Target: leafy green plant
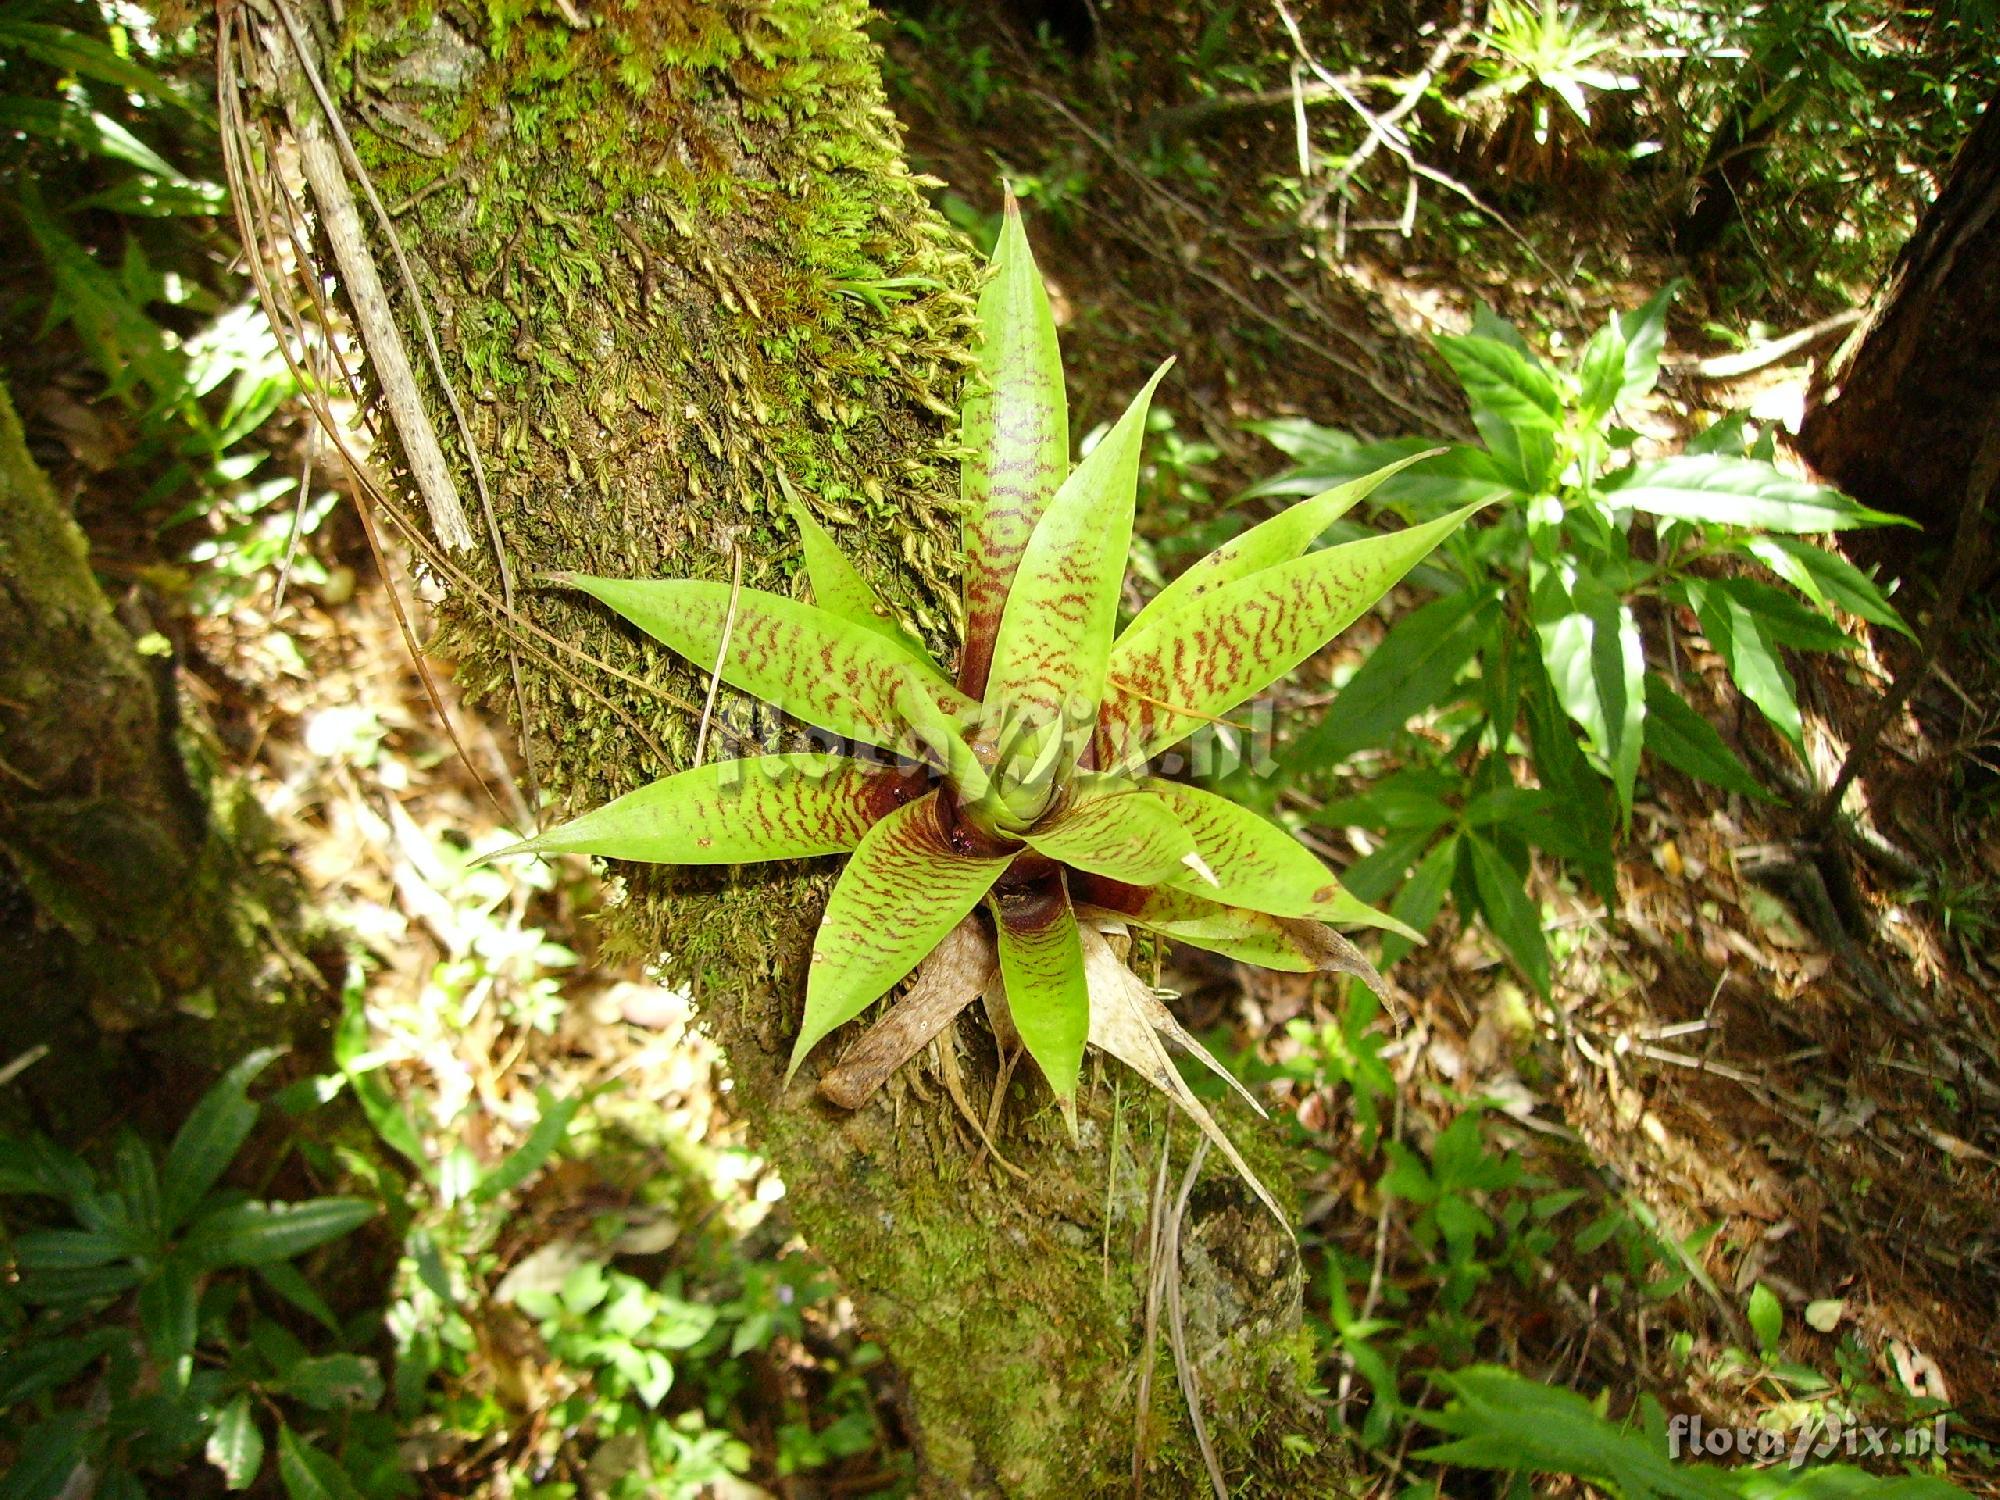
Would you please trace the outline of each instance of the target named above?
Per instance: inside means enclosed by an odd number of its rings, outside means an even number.
[[[660,862],[733,863],[848,852],[816,939],[792,1072],[819,1041],[917,970],[917,986],[821,1083],[828,1096],[852,1107],[979,995],[1006,1014],[1070,1120],[1084,1048],[1091,1043],[1133,1067],[1193,1116],[1247,1180],[1256,1181],[1166,1056],[1162,1035],[1201,1052],[1110,945],[1130,925],[1282,970],[1341,970],[1380,984],[1373,968],[1327,921],[1397,926],[1348,894],[1317,859],[1282,830],[1212,793],[1144,777],[1149,759],[1268,687],[1355,618],[1480,506],[1476,502],[1404,531],[1309,553],[1311,540],[1395,470],[1338,484],[1196,562],[1117,632],[1147,405],[1164,368],[1072,472],[1056,328],[1017,210],[1011,206],[979,312],[984,339],[963,412],[967,638],[954,684],[803,507],[794,507],[817,605],[727,583],[564,577],[687,659],[850,745],[897,755],[801,753],[756,756],[693,768],[637,791],[516,847]]]
[[[394,1494],[393,1434],[373,1415],[383,1390],[375,1360],[352,1347],[357,1330],[341,1324],[295,1261],[354,1230],[379,1212],[374,1202],[353,1196],[266,1203],[222,1183],[259,1117],[246,1089],[277,1055],[267,1050],[245,1058],[203,1097],[161,1155],[128,1130],[115,1141],[109,1177],[45,1137],[0,1138],[0,1195],[58,1205],[71,1223],[10,1229],[10,1279],[0,1298],[9,1351],[0,1358],[0,1427],[17,1455],[0,1488],[12,1500],[44,1500],[69,1491],[79,1469],[95,1474],[98,1495],[127,1497],[148,1494],[147,1478],[173,1479],[204,1454],[231,1490],[249,1489],[266,1466],[267,1432],[274,1432],[278,1469],[292,1494],[307,1477],[329,1495],[354,1494],[354,1475],[367,1474],[374,1494]],[[302,1322],[323,1330],[331,1347],[317,1353],[291,1330]],[[319,1444],[322,1432],[337,1444],[338,1456]]]
[[[1485,157],[1492,169],[1529,180],[1554,174],[1574,137],[1591,126],[1591,96],[1636,88],[1638,79],[1608,66],[1627,45],[1622,37],[1585,15],[1581,6],[1556,0],[1494,0],[1470,68],[1483,82],[1457,102],[1457,110],[1486,133]]]
[[[1552,982],[1544,921],[1524,883],[1533,848],[1560,859],[1609,899],[1616,833],[1631,814],[1643,749],[1680,771],[1745,797],[1766,798],[1763,788],[1666,675],[1678,657],[1673,632],[1641,625],[1654,608],[1693,619],[1737,687],[1789,744],[1803,751],[1802,718],[1784,652],[1852,650],[1857,639],[1830,617],[1835,607],[1886,629],[1907,629],[1872,580],[1806,535],[1894,521],[1830,489],[1793,478],[1773,466],[1771,440],[1735,418],[1718,423],[1677,456],[1641,460],[1618,417],[1657,382],[1668,291],[1641,308],[1613,318],[1566,368],[1544,363],[1510,326],[1484,314],[1470,334],[1439,338],[1438,348],[1464,387],[1483,446],[1458,445],[1425,459],[1419,439],[1369,443],[1303,422],[1258,424],[1299,466],[1252,493],[1303,495],[1393,462],[1406,464],[1375,491],[1376,501],[1418,520],[1463,505],[1500,503],[1495,525],[1457,534],[1414,578],[1437,596],[1399,619],[1323,715],[1284,754],[1289,771],[1310,777],[1363,750],[1388,745],[1415,715],[1433,713],[1440,740],[1365,792],[1333,801],[1315,819],[1383,830],[1379,849],[1347,872],[1354,893],[1370,901],[1397,890],[1390,912],[1412,928],[1427,928],[1449,895],[1483,918],[1539,992]]]

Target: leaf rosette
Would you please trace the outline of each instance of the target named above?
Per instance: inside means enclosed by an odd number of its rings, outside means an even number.
[[[1357,618],[1477,509],[1476,503],[1416,527],[1314,551],[1313,544],[1336,518],[1421,454],[1304,499],[1196,562],[1118,631],[1147,410],[1167,364],[1073,469],[1055,321],[1012,197],[979,309],[981,343],[962,412],[966,640],[953,677],[905,629],[803,504],[792,504],[815,603],[713,581],[562,577],[703,670],[851,747],[851,753],[764,754],[701,765],[644,787],[508,850],[682,864],[729,864],[847,854],[816,936],[789,1078],[821,1041],[915,975],[908,992],[819,1082],[827,1098],[854,1108],[977,998],[1035,1062],[1071,1124],[1083,1053],[1092,1045],[1128,1064],[1190,1115],[1277,1214],[1277,1207],[1173,1067],[1166,1041],[1221,1071],[1118,955],[1133,928],[1278,970],[1347,972],[1380,989],[1377,971],[1330,923],[1409,930],[1359,901],[1287,831],[1220,796],[1146,775],[1149,760],[1268,688]]]

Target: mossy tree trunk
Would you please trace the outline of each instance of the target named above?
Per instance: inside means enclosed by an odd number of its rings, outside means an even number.
[[[2000,418],[1995,402],[2000,386],[2000,231],[2000,96],[1995,96],[1956,157],[1944,187],[1893,265],[1874,312],[1822,374],[1800,433],[1799,449],[1823,474],[1868,504],[1918,520],[1936,533],[1949,534],[1966,496],[1966,479],[1990,425]]]
[[[830,527],[912,625],[948,658],[958,631],[955,418],[976,272],[906,170],[855,0],[652,0],[632,7],[348,0],[337,34],[325,12],[312,17],[360,156],[394,215],[479,450],[526,617],[549,636],[511,634],[497,606],[494,560],[432,554],[449,591],[438,648],[486,705],[511,710],[517,666],[542,783],[572,806],[590,806],[691,763],[705,676],[640,641],[587,600],[531,581],[550,571],[726,578],[785,593],[804,588],[785,497],[795,493]],[[832,870],[825,863],[701,874],[626,868],[619,939],[689,977],[729,1058],[737,1103],[786,1182],[793,1219],[835,1269],[905,1379],[928,1493],[1040,1496],[1129,1491],[1148,1210],[1164,1115],[1131,1081],[1091,1088],[1079,1147],[1070,1146],[1039,1082],[1013,1083],[998,1144],[1026,1181],[985,1157],[934,1072],[895,1085],[854,1116],[817,1101],[810,1076],[847,1038],[835,1037],[789,1091],[781,1071],[800,1016],[804,962]],[[1186,1226],[1189,1338],[1223,1464],[1240,1494],[1321,1494],[1340,1463],[1321,1411],[1303,1396],[1297,1260],[1286,1234],[1225,1176],[1212,1173],[1194,1193]],[[1156,1493],[1186,1495],[1206,1486],[1163,1341],[1147,1421]],[[968,1019],[957,1056],[965,1092],[983,1110],[994,1073],[991,1042]],[[441,388],[429,389],[464,495],[477,494]],[[1168,1189],[1177,1185],[1194,1132],[1177,1132]],[[620,678],[551,646],[551,636],[632,677]],[[410,348],[420,336],[406,300],[396,311]],[[708,754],[733,753],[727,732],[715,733]],[[1268,1147],[1254,1158],[1283,1182]]]
[[[10,1103],[32,1100],[44,1124],[85,1123],[97,1129],[140,1097],[159,1096],[163,1061],[185,1075],[165,1078],[167,1095],[197,1092],[207,1071],[287,1032],[293,1018],[274,1002],[288,993],[298,907],[288,868],[259,859],[270,837],[253,796],[218,776],[201,735],[180,722],[169,656],[144,650],[97,585],[83,534],[31,458],[13,404],[0,389],[0,987],[9,1015],[5,1061],[48,1047],[7,1093]]]

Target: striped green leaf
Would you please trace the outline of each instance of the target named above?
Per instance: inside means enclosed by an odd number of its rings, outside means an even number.
[[[1069,446],[1064,381],[1052,311],[1011,191],[989,281],[979,300],[980,341],[977,366],[963,406],[962,439],[967,452],[960,474],[964,519],[966,641],[958,681],[966,693],[983,697],[995,642],[1016,568],[1044,511],[1068,472]]]
[[[1110,659],[1100,723],[1099,764],[1112,771],[1132,767],[1181,739],[1205,721],[1225,713],[1296,667],[1359,616],[1478,508],[1476,503],[1422,525],[1315,552],[1233,581],[1157,614],[1120,640]]]
[[[642,862],[680,864],[731,864],[816,856],[854,849],[870,826],[923,791],[923,780],[834,754],[796,753],[728,760],[697,767],[639,789],[499,853],[581,853]]]
[[[1164,588],[1127,627],[1126,635],[1140,628],[1150,617],[1173,609],[1229,583],[1302,556],[1333,522],[1401,471],[1447,451],[1435,446],[1370,473],[1334,486],[1299,502],[1203,556]]]
[[[1101,699],[1129,548],[1145,416],[1153,392],[1168,367],[1164,364],[1053,497],[1019,560],[997,636],[985,700],[990,715],[1003,707],[1034,725],[1054,724],[1070,714],[1093,715]]]
[[[865,744],[893,747],[904,723],[896,708],[896,694],[906,675],[914,670],[940,705],[949,713],[969,713],[976,705],[953,688],[922,656],[828,610],[756,589],[733,590],[728,583],[691,580],[622,580],[564,574],[556,579],[590,594],[705,672],[714,670],[727,627],[728,651],[719,671],[723,680],[803,721]]]
[[[1017,1031],[1073,1123],[1074,1092],[1090,1027],[1090,1002],[1077,923],[1060,872],[1052,872],[1047,878],[1020,889],[995,893],[989,903],[995,914],[1001,975],[1005,984],[1008,1008]]]
[[[974,856],[956,850],[942,822],[935,792],[892,811],[867,831],[842,871],[817,934],[809,973],[805,1014],[788,1069],[787,1081],[815,1045],[832,1030],[854,1017],[903,979],[980,900],[1010,861],[1012,855]]]
[[[1062,864],[1130,884],[1153,885],[1180,873],[1193,874],[1183,863],[1196,849],[1196,843],[1180,824],[1171,805],[1156,794],[1157,787],[1137,789],[1112,777],[1086,777],[1075,799],[1022,836],[1030,847]]]
[[[799,531],[816,606],[877,634],[928,663],[929,653],[895,621],[890,611],[829,534],[796,497],[789,504]]]
[[[1166,886],[1143,889],[1084,875],[1073,880],[1072,889],[1077,906],[1108,914],[1172,939],[1261,967],[1288,972],[1342,972],[1361,979],[1379,992],[1383,987],[1379,973],[1353,944],[1316,920],[1284,918],[1212,901]]]
[[[1175,872],[1164,883],[1202,898],[1281,917],[1307,917],[1326,922],[1384,928],[1421,941],[1420,935],[1392,917],[1375,910],[1347,891],[1321,861],[1287,832],[1253,812],[1214,794],[1176,783],[1154,782],[1147,789],[1168,807],[1189,836],[1214,878],[1213,886],[1190,868]]]

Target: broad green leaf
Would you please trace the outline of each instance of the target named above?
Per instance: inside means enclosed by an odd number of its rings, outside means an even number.
[[[1787,1466],[1764,1470],[1742,1470],[1731,1476],[1741,1500],[1967,1500],[1971,1492],[1945,1480],[1925,1475],[1880,1476],[1848,1465],[1816,1465],[1795,1469]],[[1832,1433],[1816,1437],[1816,1442],[1832,1442]]]
[[[967,738],[968,730],[974,728],[947,714],[914,675],[909,676],[899,691],[896,702],[914,737],[914,759],[927,760],[944,774],[965,804],[990,807],[992,777]]]
[[[1834,489],[1796,479],[1763,462],[1746,458],[1684,455],[1639,465],[1605,481],[1600,493],[1607,504],[1636,509],[1656,516],[1788,533],[1810,533],[1888,524],[1914,524],[1906,519],[1869,509]]]
[[[1685,702],[1671,684],[1657,674],[1648,673],[1645,682],[1647,709],[1645,740],[1647,748],[1681,772],[1721,788],[1767,803],[1776,800],[1762,787],[1708,721]]]
[[[1391,914],[1408,930],[1426,934],[1439,913],[1456,877],[1459,859],[1459,840],[1456,834],[1440,839],[1416,865],[1390,905]],[[1392,932],[1382,942],[1382,964],[1386,968],[1403,958],[1413,945],[1409,939]]]
[[[1864,620],[1914,637],[1909,627],[1872,579],[1843,557],[1793,536],[1755,536],[1742,539],[1738,547],[1818,604],[1836,606]]]
[[[352,1197],[330,1197],[293,1203],[245,1203],[222,1209],[199,1220],[191,1229],[183,1245],[195,1264],[204,1268],[257,1265],[274,1260],[285,1260],[347,1234],[376,1215],[376,1204]]]
[[[932,665],[927,650],[897,623],[874,589],[868,584],[823,526],[795,496],[789,507],[800,534],[816,606],[878,634],[901,649]]]
[[[1622,810],[1630,816],[1642,739],[1644,654],[1636,618],[1629,604],[1597,578],[1565,560],[1553,567],[1538,566],[1531,607],[1543,661],[1561,705],[1587,734],[1590,746],[1605,762]]]
[[[1221,716],[1290,671],[1352,622],[1479,507],[1469,506],[1422,525],[1317,552],[1237,580],[1152,617],[1144,629],[1128,632],[1112,653],[1106,675],[1106,698],[1100,717],[1099,765],[1112,770],[1134,767],[1184,737],[1203,721]]]
[[[198,1320],[199,1281],[192,1267],[179,1255],[169,1256],[140,1288],[136,1299],[140,1325],[153,1359],[163,1372],[171,1390],[183,1390],[191,1375]]]
[[[24,1268],[14,1290],[21,1301],[28,1304],[73,1307],[119,1296],[135,1287],[142,1278],[138,1268],[126,1261],[93,1266],[63,1266],[32,1270]],[[17,1264],[20,1245],[17,1241]]]
[[[1707,590],[1729,597],[1758,620],[1766,635],[1777,644],[1797,649],[1834,653],[1858,648],[1860,641],[1827,618],[1784,591],[1753,579],[1734,577],[1704,580]]]
[[[307,1439],[301,1438],[287,1425],[281,1422],[278,1431],[279,1474],[289,1500],[362,1500],[360,1491],[337,1461]]]
[[[236,1396],[216,1417],[204,1449],[207,1460],[222,1472],[225,1488],[232,1491],[246,1490],[253,1484],[262,1467],[265,1449],[264,1440],[252,1408],[250,1393],[244,1392]]]
[[[1712,647],[1724,660],[1737,687],[1795,747],[1804,753],[1803,726],[1793,681],[1782,661],[1777,644],[1766,633],[1760,619],[1726,593],[1710,592],[1704,580],[1686,579],[1681,585]]]
[[[989,718],[1005,709],[1037,726],[1064,722],[1067,714],[1078,709],[1086,719],[1100,704],[1129,549],[1141,449],[1149,401],[1168,366],[1163,365],[1055,494],[1036,526],[1016,568],[995,642],[984,702]]]
[[[95,1176],[86,1161],[37,1133],[24,1137],[0,1138],[0,1195],[39,1195],[75,1202],[95,1191]]]
[[[275,1293],[337,1336],[341,1333],[340,1322],[314,1287],[296,1267],[287,1261],[270,1261],[255,1267],[256,1275]]]
[[[1009,852],[986,855],[960,853],[942,822],[937,794],[931,794],[889,813],[865,834],[839,877],[817,934],[809,974],[805,1013],[787,1072],[788,1081],[820,1039],[873,1003],[910,972],[981,899],[1013,858]]]
[[[1062,864],[1134,885],[1152,885],[1188,871],[1182,862],[1198,848],[1195,841],[1177,819],[1172,803],[1164,799],[1160,782],[1137,790],[1112,778],[1086,777],[1077,797],[1021,836],[1030,847]],[[1090,787],[1093,782],[1109,784],[1099,789]]]
[[[1521,494],[1520,483],[1504,474],[1492,454],[1478,447],[1453,446],[1390,477],[1373,496],[1378,506],[1405,507],[1418,513],[1489,502]],[[1365,477],[1385,465],[1433,451],[1436,445],[1425,438],[1406,438],[1368,444],[1351,443],[1347,448],[1322,454],[1303,466],[1252,486],[1240,499],[1247,500],[1269,496],[1314,496],[1333,484]]]
[[[1090,1026],[1090,1003],[1077,924],[1060,873],[1020,889],[994,892],[988,899],[995,916],[1001,974],[1006,990],[1008,1010],[1018,1033],[1072,1122],[1075,1087]]]
[[[1562,423],[1561,398],[1547,370],[1531,355],[1504,343],[1475,335],[1440,336],[1434,341],[1460,381],[1470,402],[1475,426],[1504,472],[1530,494],[1544,489],[1554,479],[1555,435]]]
[[[1523,654],[1521,663],[1524,679],[1523,704],[1537,781],[1561,804],[1585,854],[1572,856],[1595,892],[1609,903],[1616,895],[1616,877],[1613,850],[1618,810],[1602,779],[1580,750],[1574,730],[1537,650]]]
[[[468,1197],[475,1204],[489,1203],[516,1189],[546,1163],[566,1137],[571,1123],[584,1101],[580,1094],[558,1099],[545,1087],[537,1091],[538,1119],[523,1143],[478,1180]]]
[[[255,1125],[259,1107],[248,1099],[247,1087],[283,1050],[270,1048],[254,1051],[237,1063],[204,1095],[177,1132],[166,1155],[161,1182],[161,1219],[168,1232],[180,1228],[233,1160]]]
[[[1421,935],[1354,898],[1316,856],[1282,828],[1224,798],[1190,786],[1155,781],[1147,788],[1171,810],[1216,879],[1213,887],[1191,868],[1172,871],[1164,883],[1208,900],[1278,916],[1387,928],[1419,941]]]
[[[1316,920],[1284,918],[1215,902],[1164,885],[1145,890],[1081,873],[1071,878],[1071,897],[1079,907],[1093,908],[1173,939],[1261,967],[1288,972],[1338,972],[1352,974],[1380,992],[1381,976],[1353,944]]]
[[[375,1360],[351,1353],[336,1353],[300,1360],[286,1371],[280,1384],[283,1392],[319,1410],[364,1410],[376,1406],[383,1393],[383,1381]]]
[[[967,454],[960,471],[964,522],[966,643],[958,683],[971,696],[984,697],[992,654],[1015,571],[1037,525],[1069,470],[1069,444],[1064,381],[1052,311],[1015,202],[1008,192],[1001,235],[994,251],[992,276],[980,296],[978,365],[964,401],[961,435]]]
[[[680,864],[731,864],[814,856],[851,850],[880,818],[921,792],[922,780],[837,754],[791,753],[713,762],[650,784],[495,855],[575,853],[646,862]]]
[[[1487,589],[1474,587],[1437,599],[1399,618],[1311,729],[1284,753],[1288,766],[1322,768],[1337,764],[1360,749],[1385,746],[1417,714],[1445,702],[1463,669],[1489,640],[1500,613],[1499,600]]]
[[[164,1234],[159,1177],[151,1148],[133,1131],[126,1129],[120,1132],[113,1152],[119,1192],[131,1230],[137,1242],[151,1245]]]
[[[1153,598],[1126,629],[1128,634],[1151,615],[1167,611],[1226,584],[1303,555],[1334,521],[1403,470],[1447,451],[1434,447],[1355,479],[1345,481],[1297,503],[1203,556]]]
[[[1467,833],[1463,839],[1483,917],[1494,932],[1545,1000],[1551,991],[1549,958],[1540,909],[1526,889],[1522,876],[1510,865],[1496,847],[1477,834]]]
[[[734,597],[734,620],[720,674],[723,680],[805,722],[862,743],[893,748],[904,724],[895,706],[898,688],[913,669],[948,713],[968,713],[974,706],[922,659],[880,635],[821,608],[759,590],[699,580],[618,580],[567,574],[554,577],[591,595],[707,673],[714,670]]]
[[[128,1248],[122,1237],[111,1233],[80,1229],[51,1229],[23,1233],[16,1238],[13,1245],[15,1262],[23,1271],[80,1270],[106,1266],[126,1255]]]
[[[101,40],[63,26],[12,18],[0,19],[0,51],[14,51],[49,66],[124,91],[175,104],[180,102],[168,83],[157,74],[123,56]]]
[[[1769,1355],[1775,1352],[1782,1332],[1783,1316],[1782,1306],[1773,1292],[1760,1280],[1753,1288],[1748,1299],[1746,1316],[1762,1353]]]
[[[1638,309],[1613,316],[1587,346],[1579,365],[1580,405],[1587,420],[1594,422],[1609,414],[1615,406],[1639,399],[1656,384],[1665,337],[1665,317],[1677,284],[1669,283]]]

